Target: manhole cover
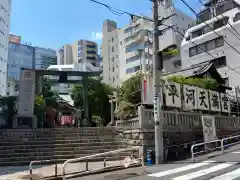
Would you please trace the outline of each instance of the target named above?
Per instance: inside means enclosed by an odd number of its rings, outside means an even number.
[[[125,173],[123,174],[113,174],[103,177],[107,180],[121,180],[133,177],[135,177],[140,176],[136,173]]]

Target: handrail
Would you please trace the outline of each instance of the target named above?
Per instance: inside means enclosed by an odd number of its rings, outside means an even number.
[[[131,147],[133,148],[120,149],[112,151],[96,154],[91,155],[83,157],[71,159],[69,159],[63,163],[62,168],[62,170],[63,180],[66,174],[66,165],[69,163],[71,163],[85,160],[86,162],[86,168],[87,166],[87,160],[93,158],[104,156],[111,155],[109,154],[114,154],[127,151],[136,151],[138,150],[139,152],[140,148],[138,147]],[[103,164],[106,165],[106,162]],[[105,158],[104,161],[106,160]]]
[[[198,154],[203,152],[205,151],[202,151],[194,153],[194,148],[200,146],[213,143],[216,142],[220,142],[221,144],[221,140],[219,138],[218,140],[214,140],[200,143],[192,145],[191,148],[192,159],[193,159],[195,154]],[[216,149],[221,147],[222,146],[215,148]],[[214,150],[213,148],[212,150]]]
[[[87,166],[87,160],[93,158],[104,156],[111,155],[109,154],[114,154],[127,151],[134,151],[138,150],[139,152],[140,148],[141,147],[133,147],[131,148],[121,149],[107,152],[91,155],[83,157],[78,158],[70,159],[64,162],[62,166],[62,173],[63,179],[65,179],[66,171],[66,165],[69,163],[71,163],[85,160],[86,162],[86,168]],[[106,161],[104,164],[105,168],[106,166]],[[145,162],[140,162],[143,163]],[[105,159],[104,160],[105,162]]]
[[[40,160],[38,161],[31,161],[31,163],[29,165],[29,174],[30,180],[32,180],[33,168],[32,169],[33,164],[37,164],[50,163],[54,163],[55,165],[55,175],[56,177],[58,173],[57,168],[57,162],[60,162],[62,160]]]
[[[234,143],[230,143],[226,145],[224,145],[224,141],[232,139],[239,138],[240,136],[240,135],[235,135],[237,136],[232,136],[224,138],[221,140],[221,149],[223,154],[224,150],[224,146],[225,148],[226,146],[236,144],[240,142],[240,141]]]

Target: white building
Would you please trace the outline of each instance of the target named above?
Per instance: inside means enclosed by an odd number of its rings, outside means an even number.
[[[11,0],[1,0],[0,3],[0,95],[4,96],[6,95],[7,87],[7,68],[8,54],[8,50],[9,32],[10,21],[11,7]]]
[[[218,1],[212,1],[217,3],[215,4],[211,3],[211,0],[206,6],[210,7],[205,9],[198,15],[198,25],[195,26],[187,30],[186,34],[181,46],[182,68],[186,68],[191,65],[200,63],[210,61],[218,68],[218,71],[227,84],[234,89],[240,85],[240,80],[239,82],[240,75],[236,72],[240,72],[240,60],[239,62],[240,54],[236,50],[239,51],[240,52],[240,12],[240,0],[228,0],[222,1]],[[236,49],[235,51],[231,46],[232,46]],[[234,31],[236,30],[239,34]],[[230,47],[228,43],[231,45]]]
[[[133,18],[130,24],[123,28],[117,28],[117,23],[113,21],[109,20],[105,20],[103,26],[102,35],[103,33],[102,46],[103,70],[103,81],[115,87],[119,86],[122,82],[131,76],[138,71],[142,70],[147,71],[151,69],[152,61],[152,29],[153,25],[152,22],[144,19],[143,18],[139,19]],[[169,26],[176,25],[174,28],[178,29],[180,31],[184,34],[187,29],[194,24],[194,20],[182,12],[175,8],[171,0],[165,0],[162,5],[159,6],[159,19],[175,14],[177,14],[165,21],[164,23]],[[167,29],[159,38],[160,46],[160,50],[161,50],[171,45],[176,45],[179,47],[183,37],[172,29]],[[176,57],[168,59],[163,62],[165,72],[171,72],[176,70],[180,68],[181,64],[180,56],[176,56]],[[166,29],[166,25],[158,28],[161,29]]]

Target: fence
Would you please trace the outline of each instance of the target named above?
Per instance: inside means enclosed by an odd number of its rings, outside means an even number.
[[[178,129],[176,130],[182,129],[186,131],[187,130],[202,128],[201,118],[203,113],[187,112],[186,112],[163,111],[162,116],[164,120],[163,124],[163,128],[168,129]],[[153,110],[142,108],[144,107],[139,107],[138,110],[138,117],[134,118],[134,119],[118,121],[117,122],[116,126],[119,128],[137,129],[142,128],[148,128],[150,129],[154,127],[154,117]],[[232,116],[222,116],[216,115],[215,118],[216,128],[220,129],[223,128],[235,129],[240,128],[240,118]]]

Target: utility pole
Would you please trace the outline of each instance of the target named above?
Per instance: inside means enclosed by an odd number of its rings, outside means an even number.
[[[161,101],[162,93],[160,79],[160,75],[162,71],[163,67],[162,66],[162,59],[160,59],[159,52],[159,33],[158,6],[158,1],[160,0],[152,0],[153,4],[153,18],[154,22],[153,33],[153,82],[154,102],[154,111],[155,131],[155,146],[156,160],[156,164],[159,164],[163,162],[164,158],[163,136],[163,129],[162,125],[163,123],[161,119],[160,119],[162,115],[161,111],[162,107],[162,99]]]

